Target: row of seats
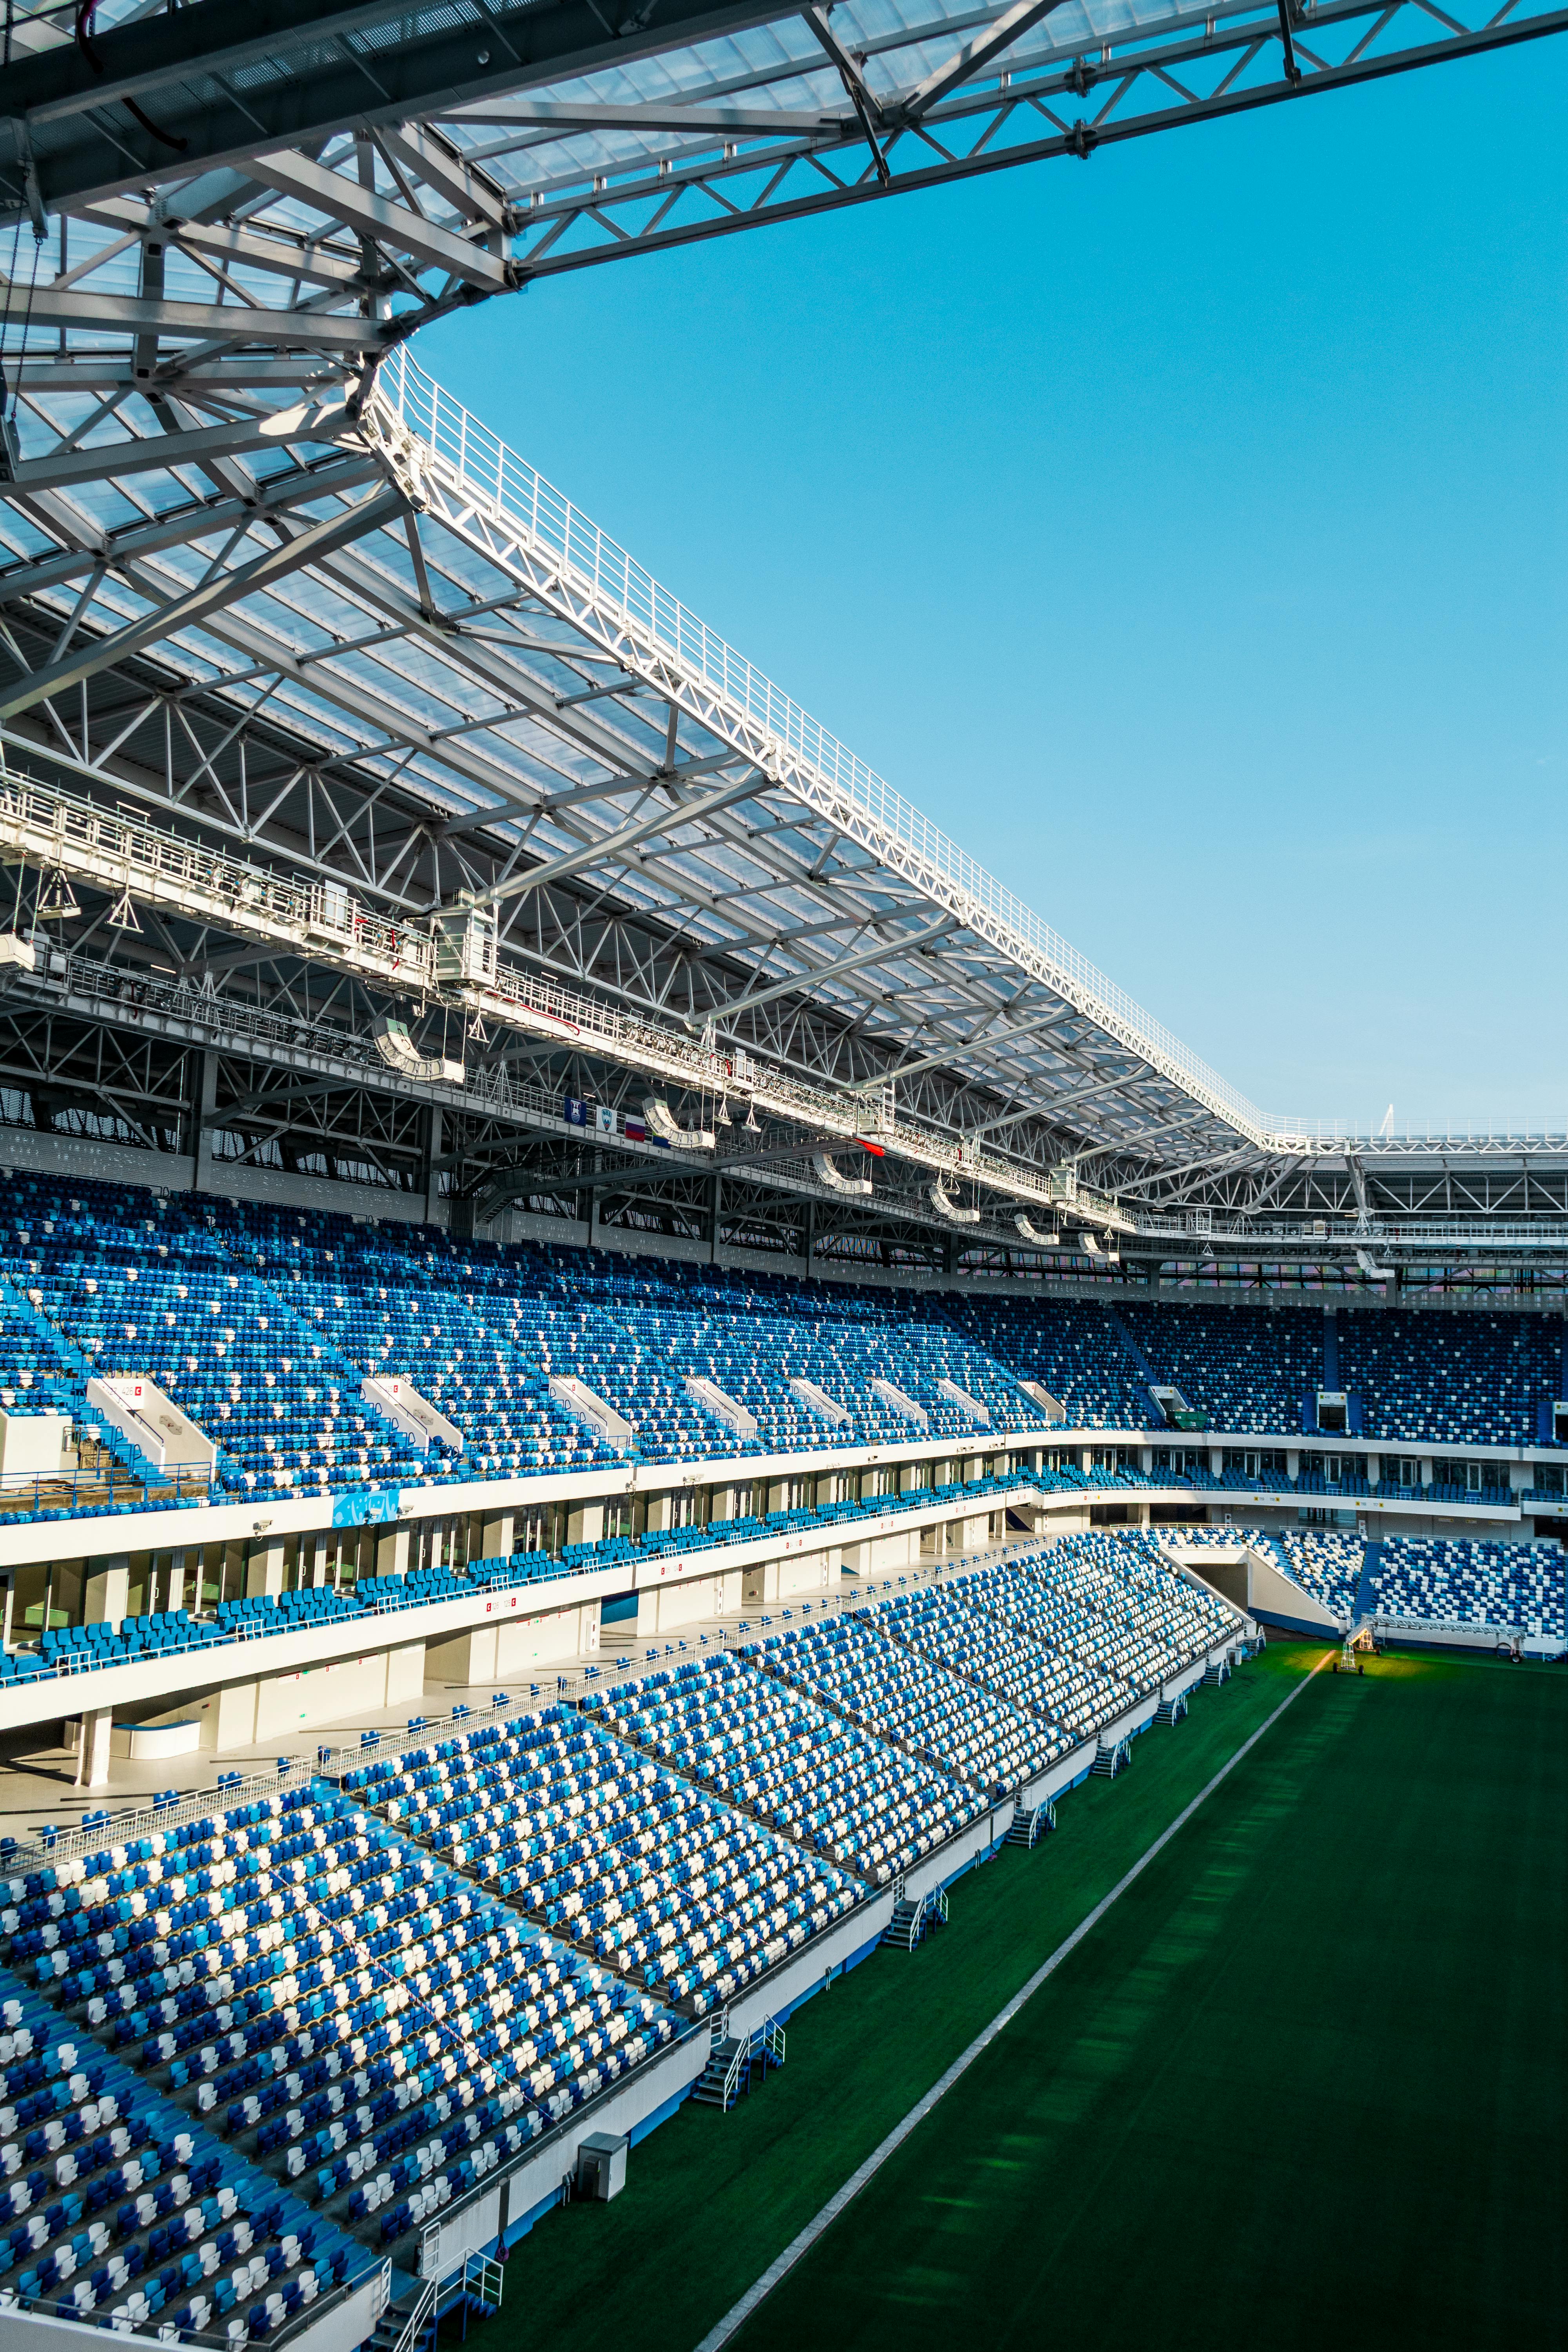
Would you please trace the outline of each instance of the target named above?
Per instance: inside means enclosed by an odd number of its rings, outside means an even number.
[[[328,2291],[365,2275],[373,2259],[363,2245],[222,2144],[195,2118],[73,2027],[8,1969],[0,1969],[0,2291],[54,2315],[130,2329],[153,2325],[183,2336],[224,2331],[235,2343],[267,2339]]]
[[[574,1715],[554,1706],[352,1770],[343,1786],[396,1826],[404,1825],[464,1871],[667,2001],[681,2000],[696,2016],[727,2002],[760,1972],[837,1918],[856,1897],[852,1882],[814,1855],[800,1853],[739,1812],[700,1794]]]
[[[629,1743],[749,1811],[805,1848],[879,1885],[907,1868],[978,1814],[983,1801],[960,1781],[850,1726],[761,1671],[751,1659],[729,1653],[584,1700],[584,1710]]]
[[[1395,1538],[1383,1542],[1372,1582],[1372,1604],[1375,1614],[1408,1621],[1425,1621],[1519,1633],[1561,1652],[1565,1643],[1565,1573],[1568,1553],[1556,1542],[1503,1543],[1484,1540]]]
[[[424,2222],[669,2042],[685,2019],[713,2012],[1058,1756],[1071,1744],[1063,1722],[1034,1705],[1038,1675],[1060,1666],[1085,1687],[1074,1656],[1008,1624],[999,1608],[1007,1571],[987,1571],[730,1654],[619,1685],[582,1703],[472,1723],[310,1785],[16,1873],[0,1887],[0,2292],[69,2316],[264,2341],[316,2300],[362,2277],[373,2254],[411,2264]],[[1139,1538],[1077,1556],[1066,1587],[1091,1654],[1128,1633],[1170,1634],[1178,1612]],[[1020,1696],[1000,1691],[978,1670],[986,1640],[1023,1663]],[[1121,1559],[1128,1578],[1120,1601],[1094,1580]],[[1013,1582],[1047,1588],[1033,1567]]]
[[[53,2003],[144,2070],[158,2070],[222,2138],[279,2158],[302,2198],[393,2242],[437,2200],[457,2195],[671,2039],[675,2025],[667,2010],[521,1921],[321,1782],[11,1881],[12,1906],[0,1919],[11,1968],[33,1972]]]
[[[1284,1438],[1315,1427],[1318,1391],[1351,1394],[1361,1401],[1361,1433],[1369,1440],[1426,1451],[1447,1446],[1553,1444],[1541,1408],[1568,1394],[1562,1325],[1555,1318],[1528,1314],[1442,1314],[1405,1309],[1278,1306],[1268,1310],[1220,1305],[1041,1300],[963,1294],[952,1303],[952,1318],[1001,1366],[1040,1383],[1064,1405],[1068,1426],[1139,1431],[1163,1428],[1163,1416],[1150,1394],[1151,1384],[1175,1387],[1215,1432]]]
[[[130,1615],[115,1625],[102,1622],[46,1630],[39,1636],[38,1662],[40,1668],[79,1671],[84,1667],[107,1666],[181,1654],[205,1647],[223,1638],[224,1626],[194,1619],[185,1610]]]
[[[1502,1542],[1488,1539],[1390,1537],[1374,1546],[1350,1531],[1305,1529],[1267,1533],[1252,1528],[1173,1531],[1167,1540],[1180,1545],[1245,1542],[1334,1615],[1349,1622],[1361,1612],[1413,1624],[1449,1625],[1522,1634],[1553,1651],[1568,1646],[1565,1599],[1568,1551],[1554,1542]]]
[[[984,1795],[994,1796],[1015,1790],[1046,1769],[1058,1752],[1047,1726],[942,1664],[903,1650],[883,1627],[886,1612],[878,1611],[767,1638],[754,1655],[765,1671],[887,1743],[930,1763]]]

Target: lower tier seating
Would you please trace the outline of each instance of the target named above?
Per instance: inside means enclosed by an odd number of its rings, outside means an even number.
[[[10,1969],[0,1969],[0,2296],[9,2292],[29,2309],[127,2328],[156,2324],[171,2331],[263,2341],[329,2290],[366,2274],[374,2259],[363,2246],[213,2136],[205,2124],[74,2028]]]
[[[769,1637],[753,1655],[763,1669],[835,1714],[988,1796],[1014,1790],[1053,1761],[1056,1744],[1047,1725],[935,1661],[921,1658],[899,1645],[883,1628],[884,1612]]]
[[[553,1707],[354,1769],[344,1783],[358,1799],[447,1856],[453,1864],[665,2000],[683,2000],[694,2015],[727,2001],[766,1968],[831,1923],[857,1899],[853,1883],[814,1855],[800,1853],[728,1806],[712,1801],[609,1738],[584,1717]]]
[[[586,1710],[619,1736],[747,1810],[809,1851],[830,1859],[870,1884],[883,1884],[979,1814],[983,1801],[962,1782],[875,1739],[765,1675],[747,1658],[731,1653],[584,1700]]]

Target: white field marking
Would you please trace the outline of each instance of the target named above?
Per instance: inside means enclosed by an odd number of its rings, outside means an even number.
[[[1279,1719],[1335,1654],[1331,1647],[1236,1751],[985,2027],[702,2339],[696,2352],[721,2352],[747,2320],[1005,2027]]]

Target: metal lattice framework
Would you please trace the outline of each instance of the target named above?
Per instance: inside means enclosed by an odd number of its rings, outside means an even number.
[[[434,9],[210,0],[168,12],[73,3],[13,22],[0,131],[0,217],[11,231],[0,433],[0,844],[15,881],[0,1045],[5,1117],[184,1154],[352,1178],[488,1214],[509,1199],[759,1249],[816,1247],[898,1265],[1050,1261],[1088,1231],[1155,1259],[1216,1244],[1245,1252],[1548,1250],[1568,1245],[1568,1138],[1358,1139],[1338,1124],[1266,1117],[1058,937],[423,374],[407,346],[425,321],[545,276],[1277,102],[1563,29],[1568,12],[1511,5],[1468,15],[1416,1],[1152,8],[1103,0],[966,9],[854,0],[826,9],[458,0]],[[673,1105],[671,1143],[574,1132],[565,1099],[636,1110],[650,1089]]]

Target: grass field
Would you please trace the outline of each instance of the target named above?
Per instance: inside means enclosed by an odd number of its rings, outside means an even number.
[[[737,2347],[1058,2343],[1291,2347],[1341,2340],[1521,2347],[1563,2341],[1563,1999],[1568,1679],[1550,1671],[1405,1656],[1353,1680],[1321,1673],[743,2328]],[[1187,1723],[1139,1739],[1131,1771],[1064,1800],[1059,1832],[1029,1855],[1011,1849],[953,1889],[951,1926],[912,1958],[885,1953],[802,2011],[790,2030],[788,2065],[727,2117],[689,2106],[634,2153],[625,2196],[550,2217],[512,2254],[504,2312],[479,2334],[480,2352],[567,2340],[575,2351],[688,2352],[1321,1654],[1277,1646],[1223,1691],[1198,1693]]]

